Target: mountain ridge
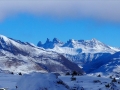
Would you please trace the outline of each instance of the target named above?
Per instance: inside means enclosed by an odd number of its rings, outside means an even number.
[[[7,36],[0,35],[0,69],[4,71],[8,70],[8,71],[17,73],[19,72],[26,73],[35,72],[33,71],[42,72],[53,72],[64,73],[68,71],[72,71],[76,70],[82,74],[84,73],[76,64],[70,61],[62,55],[55,52],[49,51],[42,48],[36,46],[27,42],[23,42],[19,40],[16,40],[11,38],[5,37]],[[73,68],[70,67],[73,66]]]
[[[93,49],[94,51],[95,49],[98,50],[96,49],[101,50],[102,48],[103,51],[106,50],[120,51],[120,49],[118,48],[112,47],[103,43],[98,40],[94,38],[90,40],[78,40],[70,39],[66,42],[64,43],[59,40],[60,39],[54,38],[51,42],[50,39],[47,38],[46,42],[43,44],[42,43],[40,40],[37,45],[39,47],[43,47],[45,49],[54,49],[56,47],[61,47],[62,49],[62,47],[77,48],[82,48],[83,50],[87,49],[91,49],[91,53]]]

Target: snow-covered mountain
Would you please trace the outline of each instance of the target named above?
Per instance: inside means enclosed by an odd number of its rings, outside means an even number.
[[[119,52],[120,50],[119,48],[112,47],[101,42],[95,39],[89,40],[77,40],[71,39],[69,40],[65,43],[62,42],[56,38],[54,38],[53,41],[50,41],[48,38],[47,40],[43,45],[40,41],[38,44],[39,47],[42,47],[47,50],[56,52],[62,54],[67,58],[72,61],[76,63],[81,67],[83,67],[83,68],[87,73],[94,72],[92,71],[96,70],[103,65],[108,63],[109,61],[108,57],[109,57],[116,53],[117,52]],[[94,62],[94,66],[93,64]]]
[[[55,52],[49,51],[42,48],[36,46],[30,43],[20,42],[22,41],[12,39],[2,35],[0,35],[0,70],[3,71],[18,72],[27,73],[35,71],[42,72],[64,72],[76,70],[81,73],[83,73],[83,71],[74,63],[70,61],[62,55]]]
[[[71,39],[65,43],[62,42],[56,38],[54,38],[52,42],[48,39],[43,45],[40,41],[38,44],[38,46],[36,46],[33,44],[27,42],[23,42],[19,40],[15,40],[11,38],[5,37],[7,36],[0,35],[0,71],[20,72],[25,73],[29,73],[34,71],[43,72],[59,72],[59,73],[76,70],[82,73],[84,72],[75,64],[77,64],[81,67],[82,67],[85,72],[88,73],[95,72],[93,73],[100,72],[104,72],[102,73],[111,72],[119,73],[120,64],[119,61],[120,60],[119,58],[120,52],[119,54],[120,49],[118,48],[112,47],[105,44],[95,39],[89,40],[75,40]]]
[[[106,45],[103,43],[95,39],[89,40],[77,40],[71,39],[69,40],[65,43],[62,42],[56,38],[53,39],[53,41],[51,41],[47,38],[46,42],[43,44],[42,45],[41,41],[39,42],[37,46],[42,47],[46,49],[50,49],[59,53],[69,54],[74,55],[81,53],[102,53],[100,52],[105,53],[109,53],[107,52],[113,53],[117,51],[120,51],[120,49]]]

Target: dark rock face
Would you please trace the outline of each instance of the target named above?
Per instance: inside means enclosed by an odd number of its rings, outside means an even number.
[[[42,47],[46,49],[50,49],[48,48],[52,49],[56,46],[54,45],[58,45],[62,46],[64,43],[59,40],[56,38],[55,38],[51,41],[47,38],[46,42],[43,44],[42,43],[40,40],[37,45],[38,47]]]

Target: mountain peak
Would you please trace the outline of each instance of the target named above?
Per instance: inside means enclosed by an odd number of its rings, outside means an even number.
[[[94,38],[90,40],[93,42],[100,42],[100,41]]]
[[[3,35],[0,35],[0,39],[7,39],[7,37]]]
[[[59,43],[61,41],[56,38],[54,38],[53,41],[55,43]]]
[[[5,37],[5,36],[0,34],[0,38]]]
[[[0,35],[0,44],[4,43],[5,45],[5,43],[8,44],[10,43],[10,39],[7,37],[3,35]]]
[[[60,39],[55,38],[53,39],[53,43],[60,44],[64,43],[59,40]]]
[[[41,47],[42,46],[42,42],[40,40],[37,45],[37,46]]]
[[[49,37],[48,39],[47,37],[46,43],[49,43],[50,41]]]
[[[73,39],[69,39],[68,43],[74,43],[76,41]]]
[[[88,41],[88,42],[93,44],[95,45],[99,45],[108,46],[98,40],[94,38]]]

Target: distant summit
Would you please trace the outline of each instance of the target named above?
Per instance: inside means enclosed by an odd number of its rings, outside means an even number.
[[[53,41],[51,41],[47,38],[46,42],[43,44],[42,44],[40,40],[39,43],[37,45],[38,47],[42,47],[46,49],[53,49],[53,51],[56,47],[60,49],[61,48],[62,49],[66,47],[67,48],[82,49],[82,51],[86,53],[87,52],[91,53],[102,52],[110,52],[119,51],[119,49],[117,48],[111,47],[105,44],[94,38],[95,39],[87,40],[78,40],[70,39],[65,43],[61,42],[59,39],[55,38],[54,37]],[[59,51],[60,50],[56,51],[59,52]]]
[[[59,40],[60,39],[54,38],[51,42],[50,39],[46,38],[48,39],[46,41],[43,45],[41,41],[38,42],[37,46],[42,47],[46,49],[52,49],[56,46],[62,46],[63,44],[64,43]]]
[[[61,43],[61,41],[59,39],[55,38],[53,39],[53,43]]]

